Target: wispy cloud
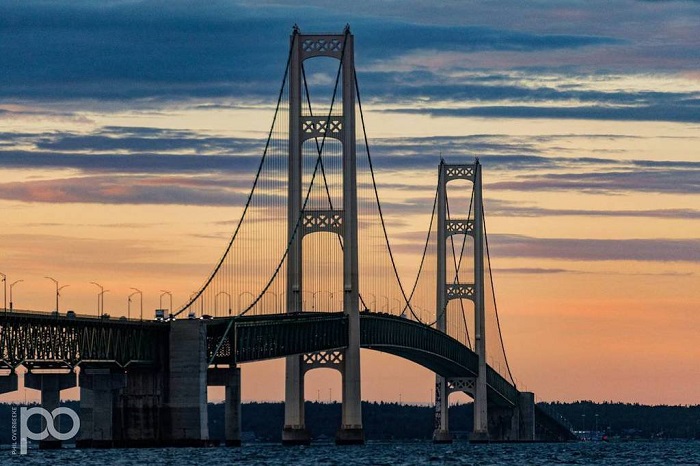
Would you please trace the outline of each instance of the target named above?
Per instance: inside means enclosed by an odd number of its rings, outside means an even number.
[[[674,262],[700,262],[700,239],[599,239],[537,238],[518,235],[496,234],[489,236],[493,254],[498,257],[528,257],[560,259],[578,261],[611,261],[622,260],[645,261]]]

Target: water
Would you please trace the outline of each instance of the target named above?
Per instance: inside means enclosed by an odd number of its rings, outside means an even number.
[[[240,448],[199,448],[87,450],[66,449],[55,451],[30,450],[28,456],[11,456],[8,450],[0,451],[0,465],[79,465],[83,466],[98,465],[210,465],[221,466],[233,464],[238,465],[352,465],[356,464],[386,466],[411,465],[542,465],[551,464],[590,465],[700,465],[700,441],[662,441],[640,442],[608,443],[599,442],[556,444],[507,444],[473,445],[461,442],[450,445],[434,445],[429,442],[368,443],[364,446],[337,447],[331,444],[314,445],[310,447],[284,447],[272,444],[247,444]]]

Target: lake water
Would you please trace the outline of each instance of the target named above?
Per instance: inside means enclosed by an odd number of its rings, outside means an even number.
[[[506,444],[472,445],[466,442],[457,442],[451,445],[434,445],[430,442],[402,443],[377,443],[371,442],[364,446],[337,447],[331,444],[321,444],[308,447],[284,447],[272,444],[247,444],[240,448],[199,448],[87,450],[67,449],[51,451],[30,450],[26,456],[12,456],[7,449],[0,451],[0,465],[7,465],[154,465],[263,465],[267,464],[284,465],[385,465],[390,466],[420,464],[431,465],[447,464],[452,465],[470,464],[487,465],[544,465],[549,464],[592,465],[700,465],[700,441],[639,441],[617,443],[589,442],[558,444]]]

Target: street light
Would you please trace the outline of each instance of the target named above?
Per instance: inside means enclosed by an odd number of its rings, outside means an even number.
[[[139,294],[140,296],[140,320],[143,320],[143,294],[141,290],[131,287],[130,289],[135,291],[129,296],[133,296],[135,294]]]
[[[162,297],[166,295],[170,296],[169,297],[169,308],[168,317],[170,316],[172,308],[172,294],[170,291],[164,290],[159,290],[161,291],[160,300],[160,307],[162,310]]]
[[[59,287],[59,283],[56,279],[47,276],[43,278],[45,278],[50,280],[54,282],[56,287],[56,312],[60,311],[59,310],[59,302],[60,290],[70,285],[64,285]]]
[[[14,285],[24,281],[25,280],[19,279],[21,280],[16,280],[16,281],[10,284],[9,301],[10,309],[11,313],[13,309],[13,303],[12,292]]]
[[[215,295],[215,315],[219,316],[218,315],[218,302],[216,298],[220,295],[223,294],[227,296],[228,298],[228,315],[230,316],[232,312],[231,303],[231,298],[232,300],[230,293],[229,293],[225,291],[221,291]]]
[[[5,274],[0,272],[0,274],[2,277],[2,279],[4,287],[4,312],[7,312],[7,295],[6,297],[7,289],[7,278]]]
[[[100,289],[100,291],[97,296],[97,314],[98,318],[102,316],[103,310],[103,295],[105,291],[102,285],[99,284],[95,282],[89,282],[92,284],[96,286]]]

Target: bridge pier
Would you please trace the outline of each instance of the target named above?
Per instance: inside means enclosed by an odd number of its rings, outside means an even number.
[[[309,431],[306,428],[305,422],[304,401],[304,370],[303,355],[295,355],[286,357],[285,390],[285,421],[282,436],[282,441],[283,445],[309,445],[311,440]]]
[[[535,432],[535,398],[533,392],[519,392],[518,408],[519,416],[519,440],[524,441],[533,441],[536,439]]]
[[[38,373],[31,370],[24,374],[24,383],[25,387],[41,391],[41,404],[42,408],[50,412],[58,408],[60,404],[60,391],[66,389],[71,388],[76,386],[76,375],[73,371],[67,372],[42,372]],[[62,442],[49,434],[47,438],[39,442],[39,449],[56,449],[61,448]],[[58,432],[62,432],[60,425],[61,423],[61,415],[54,419],[54,424]],[[46,429],[46,420],[42,415],[41,425],[42,431]]]
[[[204,446],[209,439],[207,405],[207,363],[206,329],[204,321],[196,319],[189,320],[175,320],[170,323],[168,397],[168,407],[170,423],[169,443],[181,446]]]
[[[449,392],[446,378],[436,374],[435,407],[435,429],[433,435],[433,443],[442,444],[452,443],[452,436],[449,431],[449,404],[448,402]]]
[[[18,375],[12,369],[8,374],[4,375],[0,375],[0,394],[8,393],[13,392],[18,390]]]
[[[232,367],[228,368],[209,368],[207,374],[207,384],[210,386],[225,386],[225,404],[224,408],[225,418],[225,442],[226,446],[241,446],[241,370],[237,367]]]
[[[119,399],[120,435],[118,445],[125,447],[149,447],[161,445],[164,437],[163,421],[167,416],[163,415],[163,406],[165,379],[163,372],[152,368],[143,367],[128,367],[126,374],[126,384]]]
[[[113,447],[117,438],[118,430],[116,414],[117,402],[119,391],[126,386],[125,374],[122,370],[104,365],[82,365],[79,376],[80,396],[80,418],[81,422],[78,440],[76,442],[76,446],[82,448],[106,448]]]

